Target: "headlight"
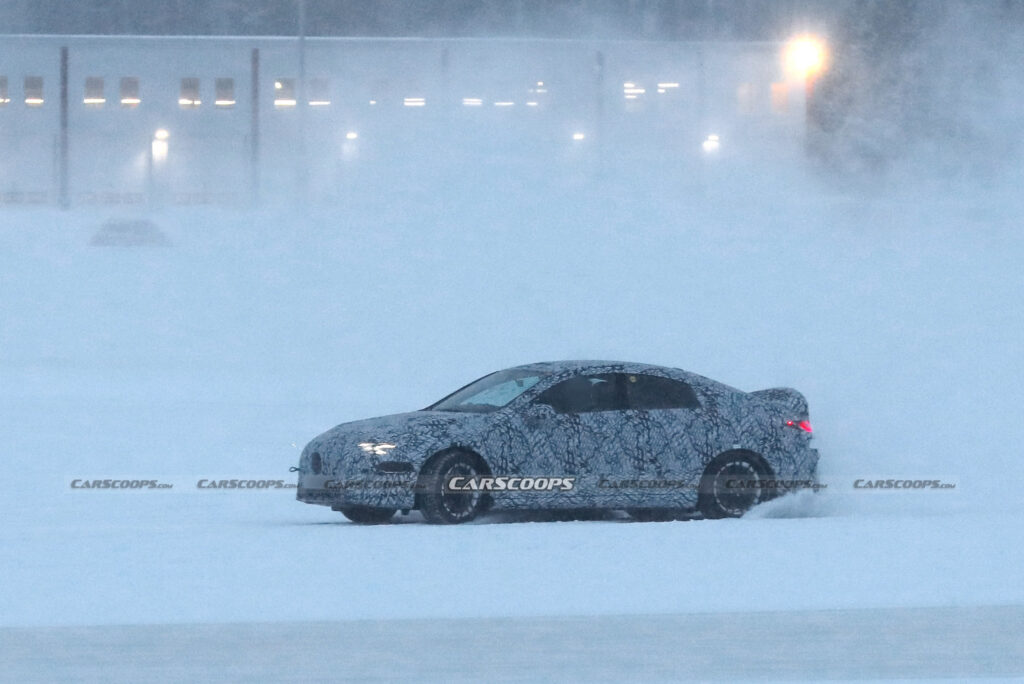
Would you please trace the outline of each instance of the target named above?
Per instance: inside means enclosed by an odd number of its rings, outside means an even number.
[[[380,456],[385,455],[397,446],[395,444],[386,442],[362,442],[357,445],[365,452]]]

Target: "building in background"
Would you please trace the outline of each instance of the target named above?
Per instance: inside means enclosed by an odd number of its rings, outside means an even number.
[[[801,15],[803,24],[827,21],[836,4],[801,0],[716,2],[582,0],[550,3],[384,0],[378,2],[310,0],[59,1],[6,2],[0,12],[13,34],[0,40],[0,204],[56,204],[247,203],[285,198],[308,202],[347,202],[365,192],[422,185],[490,173],[511,178],[522,165],[547,164],[558,178],[580,178],[616,166],[654,165],[679,177],[679,186],[704,186],[711,163],[741,165],[803,152],[807,81],[786,68],[783,39]]]

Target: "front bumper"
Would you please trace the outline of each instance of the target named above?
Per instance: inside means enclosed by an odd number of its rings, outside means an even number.
[[[341,477],[333,475],[317,475],[310,473],[300,473],[296,497],[301,502],[335,507],[348,506],[363,506],[402,509],[412,509],[415,500],[416,473],[393,474],[382,474],[376,473],[352,477]]]
[[[377,455],[359,448],[356,440],[345,439],[343,444],[315,440],[307,446],[300,458],[296,498],[301,502],[329,506],[364,506],[403,509],[412,508],[415,500],[414,491],[418,470],[413,463],[396,461],[392,455]]]

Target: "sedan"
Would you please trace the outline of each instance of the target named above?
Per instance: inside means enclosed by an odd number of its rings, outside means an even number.
[[[418,510],[429,524],[467,523],[488,510],[595,511],[624,510],[638,520],[739,517],[756,504],[797,488],[816,487],[817,450],[811,447],[812,432],[805,397],[795,389],[779,388],[745,392],[687,371],[647,364],[600,361],[561,361],[525,365],[494,372],[467,385],[422,410],[340,424],[313,439],[299,456],[297,498],[302,502],[328,506],[357,523],[384,523],[397,513]]]

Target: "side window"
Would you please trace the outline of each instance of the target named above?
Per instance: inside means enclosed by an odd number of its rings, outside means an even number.
[[[614,410],[623,410],[625,406],[622,383],[622,374],[596,374],[570,378],[544,391],[535,401],[549,405],[558,413],[579,413]]]
[[[7,105],[10,101],[8,94],[8,81],[6,76],[0,76],[0,106]]]
[[[687,383],[657,376],[638,374],[627,375],[626,389],[630,408],[641,410],[674,409],[684,408],[689,409],[698,408],[700,404],[692,387]]]

